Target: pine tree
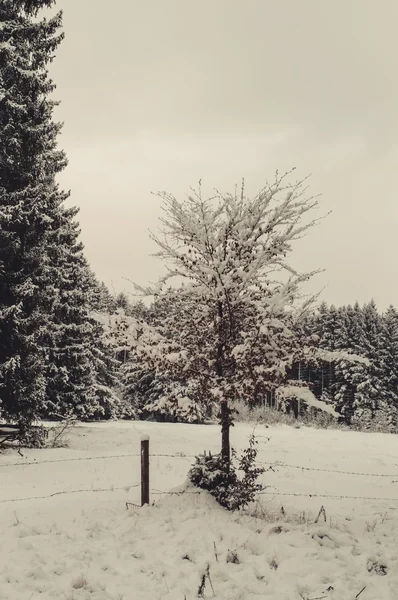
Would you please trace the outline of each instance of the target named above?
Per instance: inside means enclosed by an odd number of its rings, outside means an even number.
[[[365,349],[366,345],[365,340],[365,327],[363,311],[358,302],[355,302],[354,306],[349,305],[347,308],[347,330],[349,342],[348,349],[357,355],[361,356],[365,355]]]
[[[382,364],[382,380],[387,399],[385,410],[386,421],[388,426],[396,430],[398,426],[398,312],[393,306],[389,306],[387,310],[382,316],[383,327],[382,334],[383,361]]]
[[[363,417],[364,412],[369,405],[369,399],[375,395],[374,383],[369,362],[365,355],[365,334],[363,312],[359,305],[337,308],[333,306],[329,308],[324,301],[318,308],[312,320],[312,330],[315,334],[317,345],[315,352],[310,354],[311,368],[315,370],[311,377],[314,384],[314,390],[319,397],[333,402],[335,408],[344,418],[347,424],[350,424],[354,416]]]
[[[95,286],[95,291],[93,300],[92,304],[95,311],[104,313],[113,314],[116,309],[116,301],[115,299],[104,282],[98,282]]]
[[[385,410],[387,399],[386,391],[383,387],[383,364],[384,360],[383,337],[383,323],[374,300],[372,300],[363,306],[364,348],[363,355],[371,361],[369,384],[364,401],[364,405],[360,407],[363,421],[369,421],[375,418],[377,412]]]
[[[99,359],[95,343],[98,336],[97,325],[90,317],[94,291],[92,275],[85,260],[76,220],[77,209],[64,206],[68,195],[59,189],[54,177],[66,166],[66,155],[57,148],[57,136],[62,126],[52,119],[55,102],[49,98],[55,87],[48,76],[47,67],[63,37],[60,33],[61,12],[50,20],[37,18],[39,10],[52,4],[51,0],[23,1],[3,0],[0,5],[0,259],[5,268],[0,284],[0,393],[3,414],[17,420],[26,427],[37,417],[72,410],[79,416],[88,416],[100,407],[96,366]]]
[[[337,349],[344,350],[350,350],[349,324],[349,319],[348,310],[347,306],[337,307],[336,332],[336,338],[335,345]]]
[[[70,220],[71,211],[65,211],[64,219],[58,223],[58,227],[49,236],[51,243],[48,249],[53,267],[57,294],[50,316],[51,334],[48,339],[47,353],[48,361],[47,384],[46,392],[47,400],[46,412],[58,414],[72,413],[81,418],[92,416],[97,407],[94,391],[95,381],[95,373],[92,353],[96,324],[89,316],[93,294],[93,282],[83,252],[83,246],[78,240],[79,232],[77,223]]]
[[[46,72],[46,67],[62,38],[58,31],[61,20],[60,14],[49,20],[37,21],[34,17],[40,8],[52,4],[48,1],[27,2],[3,0],[0,5],[0,262],[4,265],[0,286],[0,388],[2,412],[10,418],[16,419],[26,429],[39,413],[45,400],[46,379],[45,352],[43,345],[43,333],[49,329],[47,315],[54,302],[55,290],[53,285],[47,286],[50,267],[46,252],[48,237],[60,204],[67,197],[60,192],[54,182],[54,176],[64,168],[66,161],[64,154],[56,149],[56,138],[60,126],[51,120],[55,102],[48,98],[54,87]]]
[[[323,300],[314,312],[312,320],[309,322],[312,322],[312,330],[313,334],[318,335],[319,342],[324,338],[324,334],[326,327],[326,321],[328,316],[329,310],[327,303]]]
[[[103,341],[103,327],[93,316],[98,306],[101,287],[88,265],[83,253],[83,246],[79,239],[79,230],[76,222],[70,220],[70,216],[76,214],[76,209],[67,210],[62,226],[53,232],[52,263],[56,268],[54,274],[57,290],[57,295],[51,315],[51,335],[47,349],[48,365],[46,416],[72,414],[81,419],[115,417],[119,412],[120,400],[116,392],[118,364],[111,350]]]
[[[126,312],[126,315],[128,312],[130,307],[130,303],[128,298],[126,294],[124,292],[120,292],[116,297],[115,299],[116,309],[121,308]]]
[[[86,412],[87,416],[96,418],[107,419],[126,415],[126,411],[122,408],[121,393],[119,379],[119,370],[120,364],[114,357],[109,347],[104,343],[103,334],[103,328],[99,323],[93,322],[93,330],[94,344],[91,348],[95,377],[94,386],[94,402]]]
[[[322,314],[322,333],[320,343],[320,347],[326,350],[342,350],[342,341],[339,335],[342,329],[341,316],[337,308],[332,304],[326,311],[324,307]]]

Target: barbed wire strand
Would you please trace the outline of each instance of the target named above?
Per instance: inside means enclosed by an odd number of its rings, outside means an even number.
[[[106,488],[92,488],[86,489],[58,491],[48,495],[4,499],[0,500],[0,503],[12,502],[10,503],[32,500],[53,498],[55,496],[79,493],[93,493],[110,492],[123,490],[127,492],[134,488],[140,487],[141,483],[129,484],[123,486]],[[391,501],[398,502],[398,498],[384,497],[353,496],[345,495],[339,495],[316,493],[309,493],[266,491],[261,491],[256,495],[285,496],[298,497],[317,498],[361,500]],[[179,496],[186,495],[200,495],[204,490],[191,491],[187,490],[177,491],[166,491],[155,488],[151,488],[150,493],[153,495],[175,495]]]
[[[48,495],[27,497],[19,498],[1,499],[0,503],[13,502],[33,500],[42,499],[48,499],[56,496],[63,495],[73,494],[77,493],[98,492],[110,492],[123,490],[127,492],[132,488],[138,487],[142,484],[138,483],[138,484],[131,485],[129,484],[124,486],[107,488],[96,488],[73,490],[67,490],[55,492]]]
[[[133,454],[110,455],[106,456],[86,457],[79,457],[63,459],[55,459],[39,461],[31,461],[15,463],[0,463],[0,467],[18,467],[36,465],[54,463],[81,461],[97,460],[111,458],[139,457],[141,455],[137,453]]]
[[[319,497],[323,498],[338,499],[344,499],[367,500],[392,501],[397,501],[398,503],[398,498],[394,498],[374,497],[354,496],[342,495],[335,495],[312,493],[311,494],[307,493],[271,492],[261,491],[263,492],[258,492],[258,495],[286,496],[293,496],[315,498]]]
[[[369,497],[359,496],[353,496],[335,495],[312,493],[311,494],[307,493],[271,492],[263,491],[258,493],[258,495],[284,496],[306,497],[311,498],[318,498],[316,497],[335,499],[345,499],[368,500],[391,501],[397,501],[398,503],[398,498]],[[150,491],[152,495],[158,495],[162,494],[169,495],[176,495],[180,496],[186,494],[201,494],[201,491],[165,491],[154,489]]]
[[[258,464],[267,465],[273,468],[289,468],[306,471],[333,473],[366,477],[374,477],[387,478],[396,477],[397,473],[384,474],[349,471],[333,469],[310,467],[299,465],[295,465],[284,463],[258,461]],[[19,467],[45,464],[82,461],[101,460],[125,458],[137,458],[142,455],[139,453],[126,453],[128,454],[110,455],[106,455],[90,457],[80,457],[61,459],[55,459],[39,461],[29,461],[17,463],[0,463],[0,467]],[[159,453],[157,454],[150,454],[150,458],[168,458],[189,459],[196,458],[196,455]]]
[[[104,456],[84,457],[79,457],[63,459],[55,459],[39,461],[31,461],[15,463],[0,463],[0,467],[16,467],[27,466],[44,464],[69,462],[80,461],[100,460],[107,459],[134,457],[139,457],[142,455],[139,453],[130,453],[132,454],[108,455]],[[176,454],[178,455],[166,454],[150,454],[150,458],[162,457],[173,458],[195,458],[195,455],[184,455]]]
[[[258,464],[269,465],[273,467],[292,468],[302,470],[321,472],[337,473],[342,474],[361,476],[376,477],[387,477],[389,478],[397,476],[397,473],[391,474],[387,474],[371,473],[348,471],[331,469],[327,469],[311,467],[306,467],[298,465],[293,465],[284,463],[280,463],[262,462],[258,461]]]
[[[81,461],[104,460],[126,458],[137,458],[142,455],[139,453],[127,453],[116,455],[106,455],[90,457],[78,457],[62,459],[54,459],[39,461],[31,461],[0,464],[0,468],[29,466],[45,464],[51,464],[69,462]],[[272,468],[290,468],[305,471],[322,472],[367,477],[375,477],[386,478],[397,477],[397,473],[384,474],[382,473],[372,473],[349,471],[335,469],[308,467],[301,465],[295,465],[284,463],[258,461],[258,464],[267,465]],[[196,455],[158,453],[156,454],[150,454],[150,458],[168,458],[189,459],[196,458]]]

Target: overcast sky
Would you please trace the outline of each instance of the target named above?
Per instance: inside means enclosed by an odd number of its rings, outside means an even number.
[[[98,277],[116,290],[133,291],[123,277],[145,284],[156,279],[162,266],[148,254],[154,251],[147,229],[156,229],[160,200],[150,193],[165,189],[180,198],[201,179],[206,192],[216,187],[228,193],[245,176],[248,192],[254,194],[273,173],[296,167],[299,177],[311,173],[311,192],[321,194],[321,212],[334,212],[295,249],[291,262],[301,270],[327,269],[312,282],[313,290],[326,287],[321,298],[338,305],[374,299],[382,310],[390,303],[398,305],[398,204],[397,200],[398,122],[398,79],[398,0],[150,0],[57,0],[64,13],[65,38],[51,69],[61,104],[56,115],[66,123],[60,141],[69,156],[69,166],[60,178],[63,186],[72,191],[71,202],[80,207],[80,223],[87,256]]]

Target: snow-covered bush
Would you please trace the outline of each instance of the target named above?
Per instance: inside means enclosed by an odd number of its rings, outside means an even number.
[[[155,420],[160,421],[182,422],[189,423],[204,423],[205,416],[199,405],[193,401],[181,391],[180,394],[175,394],[167,396],[163,396],[156,400],[146,405],[141,414],[148,415]]]
[[[147,403],[140,409],[139,413],[141,418],[150,418],[159,421],[184,422],[187,423],[203,423],[211,416],[211,411],[208,406],[198,400],[198,387],[195,381],[184,384],[171,382],[164,383],[163,389],[163,393],[153,400]]]
[[[285,413],[268,406],[253,406],[242,400],[237,400],[231,403],[231,407],[234,411],[235,419],[237,422],[248,423],[258,423],[270,425],[283,424],[292,425],[297,422],[293,415]]]
[[[33,426],[29,423],[27,427],[25,427],[20,422],[20,431],[18,436],[18,440],[21,445],[26,448],[41,448],[45,446],[46,440],[48,436],[48,430],[42,426]]]
[[[232,457],[228,468],[224,463],[222,456],[218,454],[214,455],[205,453],[196,457],[196,461],[189,472],[189,478],[194,485],[201,489],[207,490],[211,495],[215,497],[219,504],[225,508],[232,511],[241,509],[254,501],[256,494],[265,488],[257,479],[265,472],[264,468],[256,466],[257,450],[255,436],[250,436],[249,445],[243,452],[239,460],[234,449],[230,449]],[[244,474],[241,478],[238,474],[239,471]]]

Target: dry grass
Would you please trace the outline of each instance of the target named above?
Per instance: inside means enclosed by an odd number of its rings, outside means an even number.
[[[297,428],[305,426],[320,429],[349,430],[373,433],[397,433],[396,429],[393,429],[385,419],[375,419],[371,421],[362,422],[358,419],[354,419],[352,426],[340,423],[332,416],[319,410],[314,413],[309,412],[299,416],[297,420],[293,414],[288,414],[273,408],[260,406],[251,408],[244,401],[237,401],[232,404],[231,408],[235,409],[235,419],[237,422],[252,423],[259,423],[271,426],[281,424],[288,425]]]

